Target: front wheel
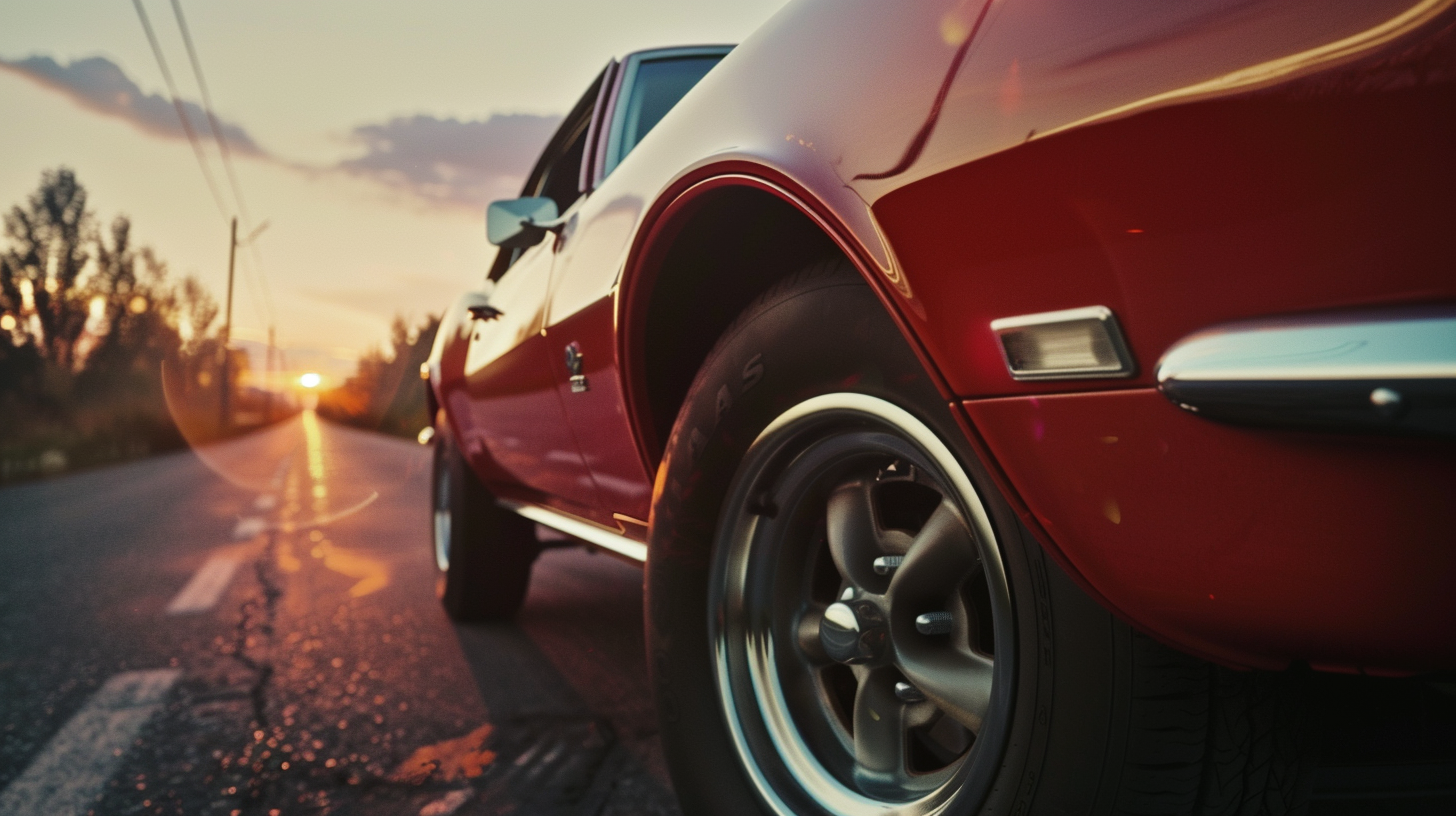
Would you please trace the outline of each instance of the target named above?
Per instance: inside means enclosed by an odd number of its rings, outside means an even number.
[[[1139,636],[1091,600],[1042,551],[1003,498],[947,405],[871,291],[843,261],[809,268],[762,296],[728,330],[701,369],[675,424],[655,486],[647,569],[648,644],[653,687],[673,782],[686,813],[780,816],[983,814],[1281,813],[1296,809],[1310,778],[1291,746],[1286,717],[1266,705],[1257,711],[1241,702],[1268,697],[1225,671]]]
[[[833,392],[802,401],[770,422],[751,445],[724,504],[712,570],[709,633],[717,661],[719,704],[728,719],[735,749],[759,794],[782,813],[881,814],[889,803],[909,812],[938,812],[949,803],[979,798],[993,780],[1005,740],[1016,659],[1011,601],[991,518],[950,450],[915,416],[884,399],[853,392]]]

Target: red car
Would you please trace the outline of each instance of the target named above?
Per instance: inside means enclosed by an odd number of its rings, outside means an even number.
[[[434,538],[448,612],[460,619],[510,616],[526,592],[539,523],[645,565],[650,670],[674,783],[687,814],[1283,813],[1346,796],[1452,794],[1452,672],[1456,665],[1456,14],[1452,0],[1153,2],[1149,0],[800,0],[740,45],[643,51],[609,63],[565,119],[517,200],[490,205],[488,238],[501,247],[484,290],[463,296],[446,316],[427,367],[436,432]],[[1399,739],[1380,737],[1389,722],[1416,724]]]

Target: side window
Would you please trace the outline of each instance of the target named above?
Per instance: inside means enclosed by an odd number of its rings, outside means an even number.
[[[566,137],[560,152],[544,169],[534,189],[528,189],[522,195],[550,197],[555,201],[559,212],[563,212],[575,202],[583,192],[580,187],[580,175],[591,111],[589,109],[586,116],[575,122],[569,121],[563,125]]]
[[[538,196],[550,197],[556,202],[559,212],[564,212],[582,195],[581,174],[589,128],[606,71],[596,78],[553,135],[526,181],[521,193],[521,197]],[[521,255],[524,250],[500,248],[487,277],[491,280],[498,280]]]
[[[625,98],[620,99],[613,117],[613,125],[609,138],[603,176],[610,173],[683,96],[697,84],[726,54],[726,49],[722,52],[644,59],[637,64],[627,79],[628,87],[624,88]]]

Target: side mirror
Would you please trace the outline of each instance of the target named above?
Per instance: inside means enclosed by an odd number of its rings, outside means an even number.
[[[553,199],[545,197],[527,197],[517,199],[492,202],[486,210],[486,222],[487,236],[490,243],[506,248],[523,248],[536,245],[548,231],[560,228],[557,205]]]

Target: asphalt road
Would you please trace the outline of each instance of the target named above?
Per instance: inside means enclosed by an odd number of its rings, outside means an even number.
[[[498,814],[676,814],[656,733],[643,658],[640,569],[578,549],[550,549],[538,560],[526,606],[514,624],[455,626],[439,608],[428,540],[427,451],[411,443],[333,426],[306,414],[270,430],[201,450],[0,490],[0,810],[9,816],[85,814]]]

